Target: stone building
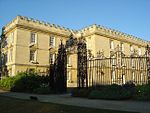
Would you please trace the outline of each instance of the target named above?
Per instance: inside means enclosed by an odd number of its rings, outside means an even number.
[[[149,42],[133,36],[111,29],[101,26],[95,24],[80,30],[73,30],[59,26],[60,25],[50,24],[46,22],[40,21],[34,19],[21,16],[17,16],[17,17],[5,26],[4,27],[3,31],[5,36],[1,41],[2,45],[1,49],[3,60],[5,59],[6,64],[9,76],[13,76],[17,74],[18,72],[29,71],[35,71],[39,73],[46,73],[48,70],[50,62],[52,63],[55,61],[55,57],[60,43],[60,40],[63,40],[64,45],[72,33],[78,40],[81,36],[85,38],[87,44],[87,48],[91,53],[93,57],[96,57],[98,52],[103,51],[105,56],[109,57],[110,55],[110,51],[112,51],[119,45],[124,53],[127,55],[131,55],[135,50],[139,55],[141,55],[145,54],[145,47],[150,44]],[[72,83],[72,84],[76,83],[77,67],[77,57],[76,53],[68,54],[67,67],[68,65],[67,70],[68,75],[67,76],[68,82]]]

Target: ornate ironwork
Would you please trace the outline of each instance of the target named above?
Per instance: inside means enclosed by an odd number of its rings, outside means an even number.
[[[72,33],[71,33],[70,37],[66,42],[66,47],[65,45],[67,52],[67,54],[76,54],[77,52],[77,46],[78,42],[77,38],[74,37]]]
[[[115,50],[110,52],[110,57],[105,57],[101,58],[103,55],[101,51],[99,52],[98,53],[97,57],[88,59],[88,81],[89,85],[95,87],[100,85],[111,84],[123,84],[129,81],[133,81],[136,84],[147,84],[149,79],[147,79],[147,74],[149,77],[150,73],[150,48],[148,45],[147,47],[146,56],[142,55],[140,56],[136,54],[129,56],[125,55],[121,50],[119,46],[116,46],[118,47],[114,49]]]
[[[68,40],[66,42],[66,48],[68,48],[72,47],[77,46],[78,42],[77,38],[74,37],[72,33],[71,33]]]

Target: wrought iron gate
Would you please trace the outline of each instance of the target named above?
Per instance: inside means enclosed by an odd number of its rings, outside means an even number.
[[[136,84],[147,84],[149,80],[150,70],[150,48],[148,47],[147,46],[146,54],[139,56],[136,51],[132,51],[134,52],[130,55],[132,56],[126,56],[119,48],[119,46],[118,46],[115,51],[111,51],[110,53],[110,57],[106,57],[104,56],[104,52],[98,52],[98,53],[97,57],[89,58],[88,61],[88,81],[89,86],[91,86],[95,87],[99,85],[114,84],[124,84],[129,81],[133,81]]]
[[[69,52],[73,52],[73,53],[77,54],[77,87],[80,88],[88,87],[88,83],[87,70],[87,51],[85,39],[82,37],[81,37],[78,39],[72,36],[74,35],[71,34],[69,39],[68,39],[66,43],[66,47]]]

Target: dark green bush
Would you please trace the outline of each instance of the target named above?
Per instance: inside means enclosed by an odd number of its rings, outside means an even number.
[[[20,77],[20,79],[16,80],[14,83],[13,87],[11,87],[11,91],[18,92],[28,92],[32,93],[34,89],[36,89],[40,87],[40,85],[45,84],[43,83],[47,84],[46,83],[48,84],[48,80],[45,79],[48,77],[44,76],[39,76],[33,73],[30,73],[25,75]]]
[[[89,98],[96,99],[110,99],[114,100],[127,99],[132,97],[132,94],[127,90],[121,86],[116,84],[112,84],[114,85],[110,85],[106,87],[106,85],[103,89],[99,90],[94,90],[89,94]]]
[[[13,77],[7,77],[1,80],[0,83],[0,87],[4,89],[10,89],[11,91],[18,92],[28,92],[32,93],[34,89],[41,88],[39,87],[43,84],[48,84],[49,82],[49,77],[47,76],[39,76],[35,73],[20,73],[15,76]]]
[[[14,85],[15,82],[19,79],[21,79],[19,78],[25,75],[25,73],[20,73],[17,75],[12,77],[8,77],[4,78],[1,80],[0,81],[0,87],[4,89],[10,90]]]
[[[125,90],[116,91],[112,91],[111,89],[111,91],[105,90],[100,91],[98,90],[94,90],[89,94],[89,98],[94,99],[107,99],[114,100],[127,99],[131,98],[131,93]]]
[[[146,84],[144,85],[140,85],[136,86],[136,97],[137,99],[146,100],[150,100],[150,84]]]
[[[122,87],[128,91],[133,95],[136,93],[136,87],[134,83],[132,82],[134,81],[129,81],[125,83]]]

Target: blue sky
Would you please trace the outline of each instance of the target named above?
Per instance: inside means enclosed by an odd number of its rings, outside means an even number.
[[[150,0],[0,0],[0,29],[18,15],[26,16],[47,22],[56,24],[69,28],[73,29],[77,29],[77,30],[96,23],[96,24],[101,25],[121,31],[141,38],[150,41]]]

